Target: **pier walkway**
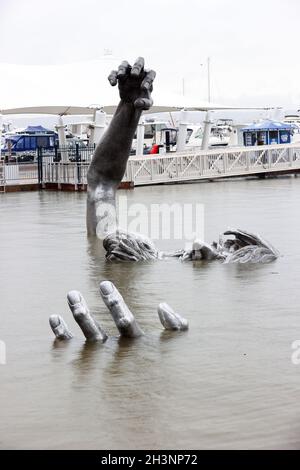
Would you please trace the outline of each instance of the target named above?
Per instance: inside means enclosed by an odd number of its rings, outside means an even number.
[[[147,155],[130,157],[123,180],[123,187],[204,180],[211,180],[225,178],[255,176],[262,177],[279,174],[300,173],[300,142],[284,145],[270,145],[255,147],[241,147],[219,148],[205,151],[197,150],[180,153],[171,153],[155,155]],[[4,186],[8,191],[18,187],[35,189],[39,188],[54,189],[85,190],[87,182],[86,178],[89,161],[64,162],[54,162],[52,157],[45,156],[36,163],[21,163],[4,165],[0,166],[0,188]]]
[[[155,156],[131,157],[128,163],[124,179],[133,182],[135,186],[141,185],[202,180],[211,180],[219,178],[254,176],[261,176],[278,173],[282,174],[300,171],[300,142],[299,144],[277,145],[270,145],[255,147],[236,147],[217,149],[205,151],[193,151],[185,153],[170,154]]]

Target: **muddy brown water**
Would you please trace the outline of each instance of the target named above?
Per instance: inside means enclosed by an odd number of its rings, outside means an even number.
[[[205,238],[210,242],[229,226],[245,228],[261,234],[280,250],[281,256],[275,263],[264,265],[227,265],[216,262],[182,263],[175,259],[140,264],[114,264],[105,262],[103,250],[88,243],[85,232],[85,194],[49,192],[19,193],[0,195],[0,340],[6,343],[7,363],[0,366],[0,449],[72,449],[207,448],[300,448],[300,367],[291,363],[292,342],[300,338],[300,239],[299,234],[300,178],[284,178],[261,181],[236,181],[137,188],[127,193],[130,203],[197,202],[205,205]],[[99,280],[111,279],[119,288],[146,333],[145,337],[132,341],[118,339],[116,330],[98,292]],[[80,290],[88,302],[90,309],[112,336],[105,345],[86,344],[66,305],[66,293],[72,289]],[[190,329],[187,333],[176,334],[163,332],[155,310],[160,301],[166,301],[189,319]],[[76,336],[71,342],[56,344],[48,324],[49,314],[62,314]],[[168,243],[170,249],[182,247],[178,239]]]

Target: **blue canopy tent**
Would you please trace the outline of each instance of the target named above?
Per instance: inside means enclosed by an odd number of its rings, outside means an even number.
[[[291,137],[293,129],[293,125],[286,123],[270,120],[264,120],[250,125],[242,129],[244,140],[244,145],[247,146],[263,145],[282,144],[287,144],[291,142]]]
[[[27,126],[27,128],[23,131],[24,133],[33,134],[41,133],[42,134],[52,134],[55,132],[48,129],[47,129],[40,125],[36,126]]]
[[[7,135],[5,140],[5,144],[3,148],[3,152],[8,152],[11,154],[12,152],[17,153],[36,151],[38,147],[41,147],[49,149],[53,149],[57,140],[57,132],[47,129],[42,126],[38,125],[39,126],[29,126],[21,132],[19,132],[13,135]]]

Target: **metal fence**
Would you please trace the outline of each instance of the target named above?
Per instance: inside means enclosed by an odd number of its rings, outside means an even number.
[[[53,183],[60,185],[63,184],[73,184],[76,190],[79,185],[85,185],[87,181],[87,171],[95,149],[95,146],[86,147],[82,147],[76,144],[75,148],[65,147],[55,148],[52,153],[41,148],[37,151],[38,173],[38,180],[40,184]]]
[[[38,183],[38,164],[30,162],[24,162],[22,163],[2,163],[2,184],[6,184],[33,183]]]

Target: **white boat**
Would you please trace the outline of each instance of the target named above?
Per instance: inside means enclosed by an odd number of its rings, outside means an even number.
[[[300,115],[296,114],[290,114],[285,116],[283,121],[292,125],[293,127],[292,141],[293,143],[298,142],[300,142]]]
[[[209,140],[209,147],[226,146],[229,144],[230,139],[230,135],[232,128],[229,124],[228,120],[218,120],[215,125],[212,126],[210,135]],[[202,125],[189,125],[187,132],[187,141],[186,148],[191,149],[201,148],[202,144],[204,131]]]

